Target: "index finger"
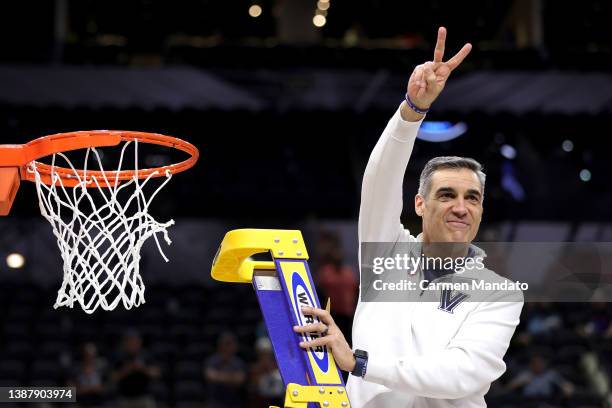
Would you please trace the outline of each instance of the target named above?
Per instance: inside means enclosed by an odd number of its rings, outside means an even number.
[[[470,43],[466,43],[458,53],[449,60],[446,63],[449,68],[451,71],[453,70],[460,65],[465,58],[470,52],[472,48],[472,46]]]
[[[443,57],[445,49],[446,30],[445,27],[439,27],[438,32],[436,44],[434,54],[433,62],[436,63],[442,62]]]
[[[302,313],[312,315],[318,317],[323,323],[327,324],[331,324],[333,321],[330,314],[325,310],[311,307],[307,306],[303,306],[301,307]]]

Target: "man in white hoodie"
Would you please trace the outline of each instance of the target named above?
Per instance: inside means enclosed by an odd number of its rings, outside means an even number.
[[[524,299],[519,291],[494,291],[483,295],[442,289],[429,292],[423,301],[397,302],[367,299],[364,276],[364,243],[416,244],[420,255],[433,256],[440,252],[435,243],[458,243],[457,249],[465,248],[464,257],[484,256],[480,250],[471,244],[477,233],[482,219],[485,176],[479,163],[472,159],[457,157],[437,157],[428,162],[421,174],[418,193],[415,197],[415,211],[422,219],[422,233],[415,237],[401,223],[403,178],[416,138],[419,126],[429,108],[441,92],[452,71],[458,67],[472,48],[468,43],[453,57],[443,63],[446,29],[440,27],[433,60],[416,67],[409,79],[405,99],[389,122],[371,155],[364,175],[359,222],[359,236],[362,268],[361,293],[353,324],[353,349],[349,346],[329,313],[323,309],[303,308],[303,313],[317,316],[321,322],[294,328],[296,332],[318,332],[322,336],[312,341],[299,343],[302,348],[328,346],[340,368],[351,373],[347,387],[352,408],[486,407],[484,397],[492,382],[502,375],[506,367],[503,359],[519,319]],[[456,279],[468,281],[478,279],[499,283],[505,279],[486,269],[472,269]],[[440,275],[433,271],[422,269],[416,277],[422,280],[454,280],[458,274]]]

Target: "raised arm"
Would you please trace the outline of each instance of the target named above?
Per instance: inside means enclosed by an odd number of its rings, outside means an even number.
[[[406,101],[402,102],[398,110],[388,123],[373,151],[367,164],[363,179],[359,220],[359,242],[396,242],[402,234],[407,234],[400,221],[403,204],[402,195],[402,187],[404,175],[414,144],[419,127],[424,115],[416,111],[426,111],[442,91],[450,74],[470,52],[471,44],[467,44],[450,60],[443,62],[446,34],[446,29],[440,26],[438,34],[433,60],[417,66],[412,73],[407,84],[407,96],[415,109],[411,108]]]
[[[398,240],[402,234],[407,234],[400,222],[402,207],[402,183],[405,171],[423,115],[410,108],[404,101],[388,124],[372,153],[364,175],[359,223],[359,242],[393,242]],[[408,97],[418,110],[427,110],[443,89],[450,74],[463,60],[471,50],[471,45],[467,44],[452,58],[446,62],[442,62],[446,35],[446,31],[442,26],[438,31],[438,37],[434,54],[434,60],[416,67],[408,81],[407,90]],[[302,307],[303,313],[317,316],[322,322],[293,327],[297,333],[326,332],[327,334],[309,342],[303,342],[299,345],[304,349],[321,346],[329,346],[340,369],[350,372],[355,368],[355,361],[352,350],[330,313],[325,310]],[[372,356],[369,361],[378,367],[372,381],[381,382],[386,381],[378,376],[382,373],[389,372],[389,386],[406,389],[420,387],[417,383],[404,383],[403,379],[407,374],[396,369],[395,362],[376,361],[377,357]],[[424,361],[418,364],[421,378],[429,379],[435,375],[435,370],[428,367]],[[514,310],[509,312],[508,322],[504,323],[497,334],[507,335],[508,326],[515,324]],[[461,346],[456,346],[450,353],[457,356],[456,361],[461,362],[466,358],[461,355]],[[500,364],[495,356],[491,361],[492,371]],[[465,389],[459,384],[452,392],[459,394]],[[432,367],[438,367],[442,361],[432,362]]]

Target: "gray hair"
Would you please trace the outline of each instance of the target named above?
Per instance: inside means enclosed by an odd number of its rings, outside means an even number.
[[[425,198],[431,189],[431,179],[434,172],[441,169],[463,169],[463,168],[471,170],[477,175],[481,185],[481,192],[484,199],[484,192],[486,176],[480,163],[472,158],[453,156],[440,156],[429,160],[423,169],[420,176],[418,194]]]

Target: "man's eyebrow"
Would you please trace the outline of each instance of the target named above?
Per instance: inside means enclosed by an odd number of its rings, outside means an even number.
[[[456,193],[456,192],[453,188],[449,187],[441,187],[437,190],[436,191],[436,195],[438,195],[442,193]]]

